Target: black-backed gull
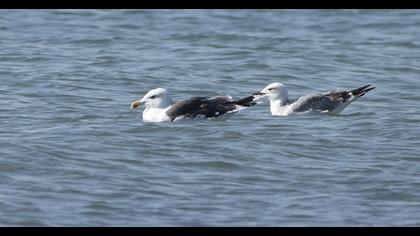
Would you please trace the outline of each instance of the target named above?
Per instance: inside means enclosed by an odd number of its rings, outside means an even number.
[[[192,97],[181,101],[173,102],[169,93],[165,88],[157,88],[150,91],[139,100],[133,101],[131,104],[131,109],[135,109],[142,105],[146,106],[143,112],[143,120],[147,122],[162,122],[175,121],[183,119],[204,118],[215,118],[228,113],[233,113],[255,104],[253,95],[238,100],[234,100],[229,96],[203,97]]]

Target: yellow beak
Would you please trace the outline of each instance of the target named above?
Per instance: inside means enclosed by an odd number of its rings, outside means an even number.
[[[131,109],[135,109],[139,107],[139,106],[143,104],[144,103],[139,100],[135,100],[137,101],[133,101],[131,104]]]

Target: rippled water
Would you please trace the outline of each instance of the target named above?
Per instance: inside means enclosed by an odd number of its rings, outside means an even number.
[[[419,138],[420,112],[420,14],[419,10],[82,10],[0,10],[0,226],[213,226],[420,226],[420,143]],[[263,88],[271,82],[283,82],[288,86],[291,97],[337,88],[348,89],[371,83],[377,87],[337,116],[317,116],[271,117],[267,103],[258,105],[239,113],[227,120],[219,120],[153,124],[141,122],[141,112],[130,110],[130,102],[154,87],[165,87],[178,99],[199,95],[213,96],[227,94],[238,98]]]

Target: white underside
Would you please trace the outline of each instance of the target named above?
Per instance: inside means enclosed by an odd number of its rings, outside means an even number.
[[[169,107],[167,108],[146,108],[143,112],[143,121],[148,122],[166,122],[171,121],[171,119],[170,117],[166,115],[166,110],[170,108]]]

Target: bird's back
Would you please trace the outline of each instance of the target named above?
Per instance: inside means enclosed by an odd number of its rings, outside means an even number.
[[[166,112],[167,115],[173,119],[179,116],[183,116],[187,118],[195,118],[199,116],[203,116],[207,118],[210,117],[216,117],[221,115],[236,108],[236,106],[233,102],[228,100],[228,98],[224,97],[215,97],[214,99],[207,97],[193,97],[183,100],[179,101],[173,104]]]

